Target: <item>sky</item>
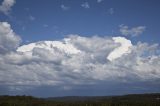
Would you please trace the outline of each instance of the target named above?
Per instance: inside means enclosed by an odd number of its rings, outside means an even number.
[[[160,39],[159,23],[160,15],[160,1],[158,0],[76,0],[0,0],[0,95],[29,95],[41,97],[62,96],[93,96],[116,95],[135,93],[143,93],[160,92],[160,45],[159,47]]]

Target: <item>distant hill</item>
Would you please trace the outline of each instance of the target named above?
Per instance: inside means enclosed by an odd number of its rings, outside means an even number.
[[[59,97],[41,98],[37,98],[30,96],[0,96],[0,106],[160,106],[160,93],[155,93],[151,94],[133,94],[121,96],[73,96]]]
[[[57,97],[52,97],[46,98],[46,100],[61,101],[100,101],[114,99],[122,99],[120,100],[126,99],[130,99],[128,100],[133,99],[139,99],[137,100],[144,99],[151,99],[149,100],[154,99],[160,99],[160,93],[152,93],[150,94],[132,94],[117,96],[71,96]]]
[[[75,101],[73,102],[80,101],[96,101],[94,100],[99,101],[105,99],[109,99],[113,96],[67,96],[63,97],[52,97],[46,98],[46,100],[59,101],[68,102],[72,102]]]

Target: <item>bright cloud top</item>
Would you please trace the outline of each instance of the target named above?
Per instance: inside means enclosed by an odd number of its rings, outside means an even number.
[[[120,57],[124,54],[130,53],[131,52],[130,47],[132,46],[131,41],[126,39],[123,37],[114,37],[111,39],[113,39],[115,43],[120,43],[121,46],[115,49],[108,55],[107,59],[110,59],[108,60],[113,61],[115,59]]]
[[[72,45],[67,43],[67,39],[65,39],[65,43],[64,43],[60,41],[41,41],[36,43],[32,43],[27,45],[24,45],[18,48],[17,51],[20,52],[26,53],[34,51],[32,50],[36,48],[37,48],[49,50],[49,52],[54,53],[56,50],[59,51],[63,52],[67,54],[75,54],[80,53],[80,50],[78,50]]]
[[[90,37],[82,37],[78,35],[72,35],[59,41],[43,41],[32,43],[26,45],[18,46],[20,42],[20,38],[14,33],[9,24],[5,22],[1,22],[0,27],[0,85],[13,87],[26,85],[27,86],[58,86],[63,86],[67,85],[71,86],[89,84],[97,84],[102,81],[108,83],[112,80],[112,83],[121,83],[126,82],[130,83],[132,82],[151,81],[155,81],[160,79],[160,64],[159,45],[157,44],[150,45],[146,43],[137,43],[136,45],[132,45],[130,40],[123,37],[100,37],[96,36]]]
[[[7,15],[8,15],[10,11],[12,6],[15,4],[16,0],[4,0],[0,6],[0,12],[2,12]]]

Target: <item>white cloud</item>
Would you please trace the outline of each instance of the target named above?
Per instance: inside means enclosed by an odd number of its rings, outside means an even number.
[[[10,24],[9,24],[6,22],[0,22],[0,54],[3,53],[10,52],[8,51],[15,50],[17,48],[21,40],[20,41],[20,37],[19,37],[15,34],[11,28]]]
[[[61,6],[60,6],[62,10],[69,10],[71,8],[69,7],[68,7],[62,4]]]
[[[91,7],[90,6],[88,2],[85,2],[81,4],[82,7],[87,9]]]
[[[11,10],[11,7],[15,4],[16,0],[4,0],[0,6],[0,12],[2,12],[6,15],[8,15]]]
[[[120,25],[120,31],[122,35],[136,37],[134,36],[139,36],[140,35],[145,31],[146,27],[145,26],[141,26],[135,27],[129,29],[129,27],[125,25]]]
[[[80,50],[78,50],[72,45],[66,42],[68,42],[67,40],[69,39],[65,39],[64,43],[60,41],[42,41],[35,43],[33,43],[19,47],[17,50],[17,51],[21,52],[25,52],[23,53],[28,52],[32,52],[34,48],[40,48],[44,49],[49,50],[49,51],[55,53],[53,52],[60,50],[58,51],[63,52],[67,54],[76,54],[80,52]]]
[[[132,45],[130,41],[123,37],[100,37],[96,36],[90,37],[82,37],[78,35],[70,35],[69,37],[62,39],[58,41],[41,41],[18,47],[17,51],[15,51],[19,43],[19,37],[11,31],[9,24],[5,22],[1,22],[0,29],[0,47],[6,48],[10,52],[0,53],[0,86],[10,86],[12,89],[16,87],[15,91],[18,86],[46,86],[59,86],[62,88],[65,86],[69,86],[70,89],[78,85],[82,85],[86,84],[88,85],[92,84],[96,84],[102,81],[106,83],[114,82],[119,83],[126,82],[130,83],[135,82],[142,82],[140,81],[149,82],[153,82],[157,84],[160,78],[160,50],[158,44],[149,44],[140,42],[134,45]],[[105,57],[108,57],[117,50],[117,55],[112,55],[110,60],[114,59],[114,61],[110,61]]]
[[[114,42],[116,43],[120,43],[120,47],[119,47],[115,49],[108,55],[107,59],[109,59],[111,61],[115,60],[117,58],[121,57],[123,55],[131,52],[130,47],[131,49],[132,45],[131,41],[126,39],[123,37],[113,37]]]

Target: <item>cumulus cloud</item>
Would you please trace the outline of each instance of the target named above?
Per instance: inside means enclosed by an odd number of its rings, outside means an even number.
[[[155,83],[160,80],[160,51],[158,44],[149,44],[140,42],[134,45],[131,44],[131,41],[123,37],[100,37],[96,36],[90,37],[84,37],[77,35],[70,35],[69,37],[62,39],[58,41],[41,41],[28,44],[17,47],[19,43],[19,38],[11,29],[9,24],[5,22],[1,22],[0,33],[0,42],[1,52],[5,47],[5,53],[0,53],[0,86],[9,86],[10,88],[19,89],[16,87],[29,86],[33,87],[38,86],[59,86],[63,87],[66,86],[70,89],[78,85],[95,85],[101,82],[110,83],[121,83],[146,82],[150,81]],[[114,53],[117,52],[117,54]]]
[[[15,4],[16,0],[4,0],[0,6],[0,12],[4,13],[4,14],[8,15],[11,10],[11,7]]]
[[[136,37],[134,36],[139,36],[140,35],[145,31],[146,27],[145,26],[141,26],[135,27],[129,29],[129,27],[125,25],[120,25],[120,31],[122,35]]]
[[[11,28],[10,24],[9,24],[6,22],[0,22],[0,54],[8,52],[16,49],[18,46],[21,40],[20,37],[15,34]]]
[[[91,7],[90,6],[88,2],[85,2],[81,4],[82,7],[87,9]]]

